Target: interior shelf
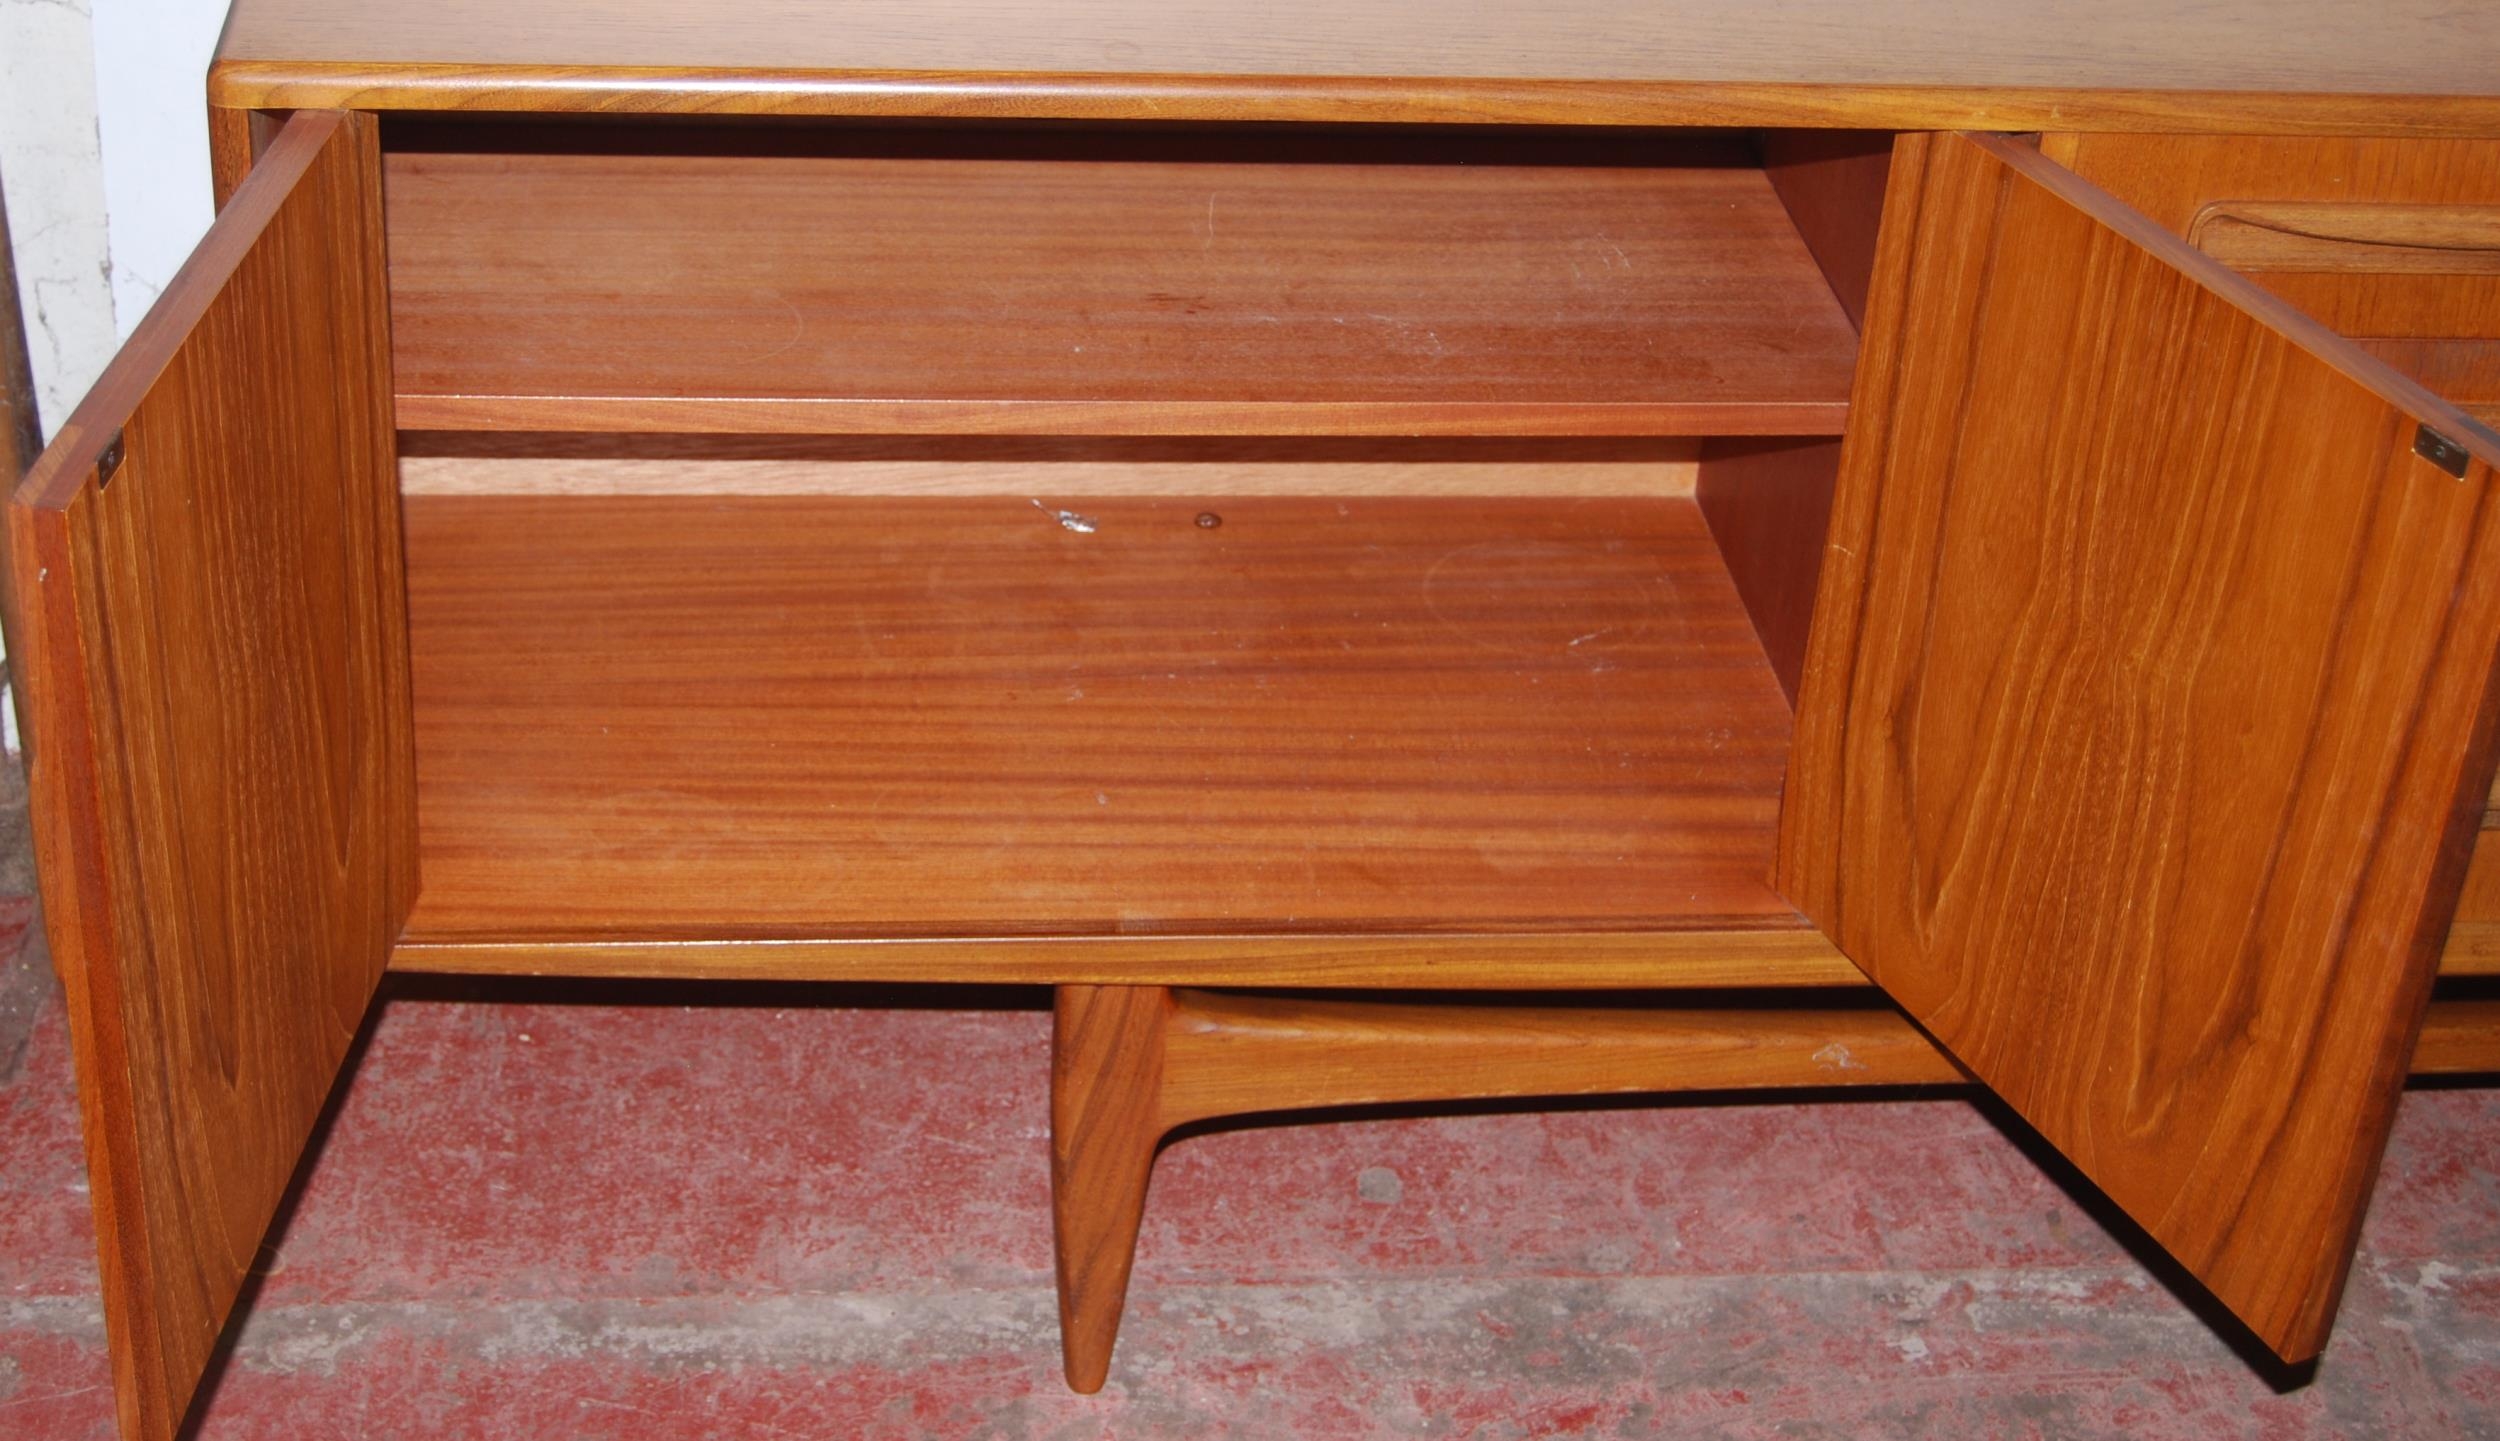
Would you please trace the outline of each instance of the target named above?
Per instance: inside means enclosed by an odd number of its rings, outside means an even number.
[[[1064,498],[432,495],[405,504],[419,765],[422,891],[406,935],[411,945],[855,938],[1796,931],[1799,920],[1765,885],[1791,717],[1699,512],[1689,498]]]
[[[1525,164],[1331,163],[1272,157],[1286,142],[1241,142],[1212,159],[1186,144],[1104,159],[1091,149],[874,140],[837,152],[642,154],[400,149],[387,158],[389,253],[400,424],[418,429],[790,433],[1613,435],[1837,435],[1844,417],[1857,336],[1762,168],[1735,144],[1681,148],[1664,163]]]

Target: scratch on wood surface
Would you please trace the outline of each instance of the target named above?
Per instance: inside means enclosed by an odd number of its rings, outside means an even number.
[[[1834,1042],[1813,1053],[1811,1058],[1816,1064],[1827,1070],[1843,1072],[1866,1069],[1865,1064],[1857,1060],[1847,1046],[1839,1042]]]

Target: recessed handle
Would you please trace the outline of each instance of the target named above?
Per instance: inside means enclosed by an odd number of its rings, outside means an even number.
[[[2382,204],[2378,203],[2217,201],[2200,210],[2189,230],[2189,242],[2215,259],[2242,271],[2500,275],[2500,206]]]

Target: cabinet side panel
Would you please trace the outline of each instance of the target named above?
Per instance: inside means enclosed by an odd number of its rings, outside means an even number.
[[[1894,138],[1889,132],[1804,130],[1771,131],[1763,140],[1764,169],[1853,325],[1863,325]]]
[[[1847,444],[1788,780],[1780,884],[1837,944],[2285,1357],[2307,1357],[2323,1344],[2456,893],[2490,761],[2489,684],[2500,623],[2500,535],[2486,497],[2500,442],[2019,147],[1947,137],[1924,143],[1871,311],[1859,414],[1873,422]],[[2470,446],[2462,477],[2415,452],[2424,418]]]
[[[221,211],[283,126],[283,113],[234,108],[213,104],[208,109],[208,133],[212,189],[216,205]]]
[[[371,119],[324,114],[293,121],[15,498],[11,586],[37,640],[31,775],[49,932],[68,992],[95,1195],[108,1328],[125,1437],[172,1435],[329,1094],[415,891],[413,758],[375,139]]]
[[[1696,478],[1695,499],[1709,525],[1784,694],[1793,707],[1813,607],[1818,568],[1831,506],[1840,446],[1837,440],[1739,440],[1712,441],[1704,447]]]

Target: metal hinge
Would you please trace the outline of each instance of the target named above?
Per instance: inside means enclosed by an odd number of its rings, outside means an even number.
[[[2469,454],[2463,446],[2425,425],[2419,425],[2414,446],[2415,453],[2458,479],[2466,478],[2469,462]]]

